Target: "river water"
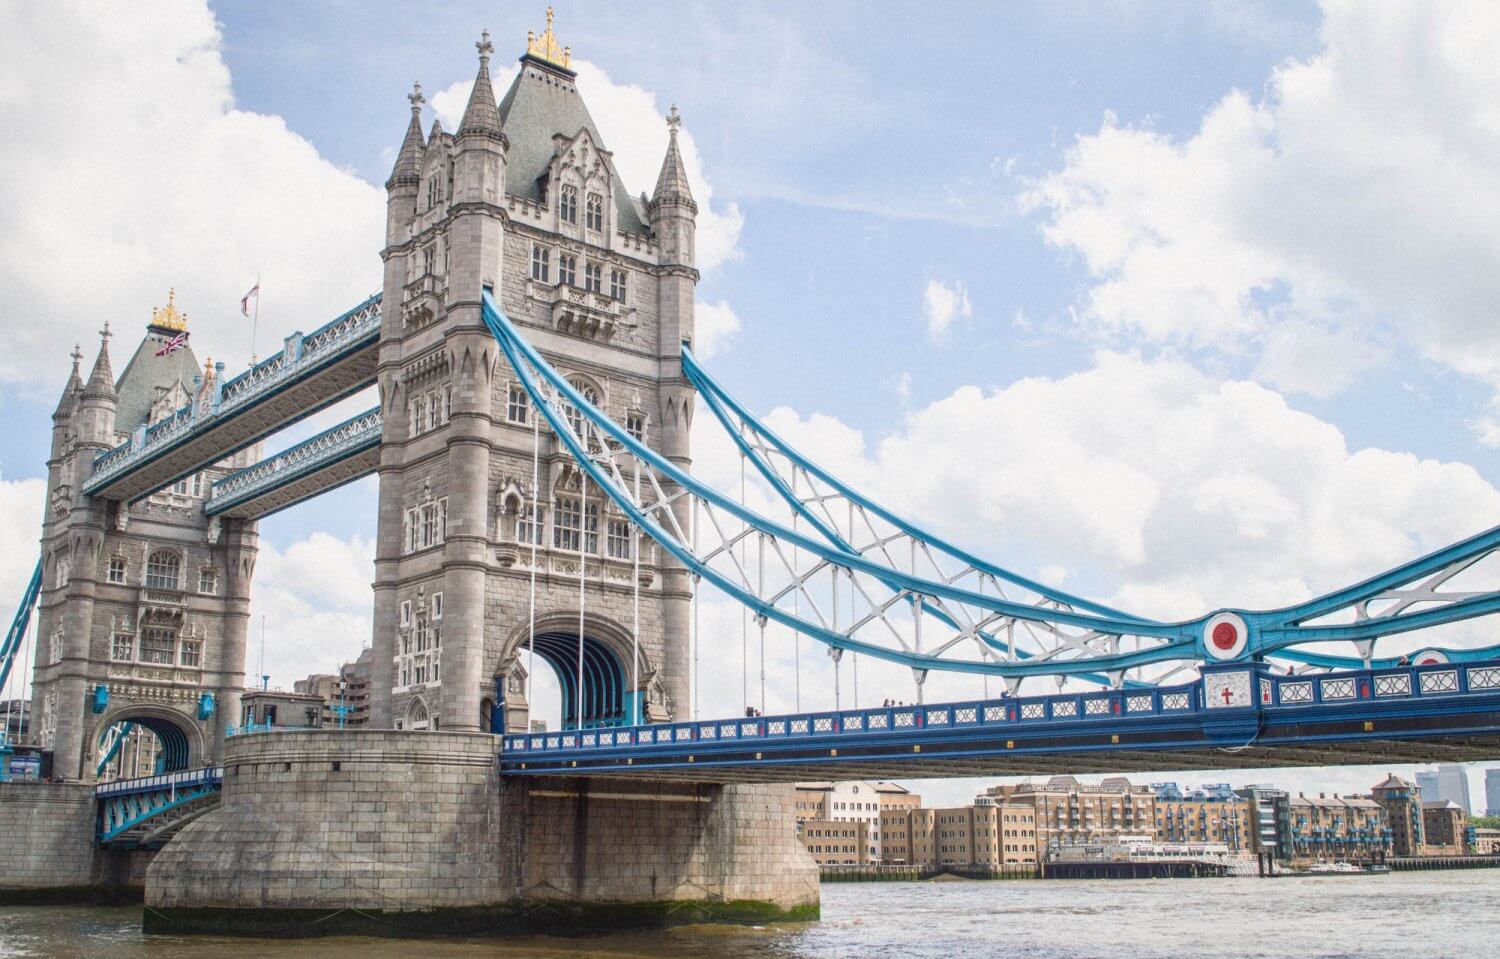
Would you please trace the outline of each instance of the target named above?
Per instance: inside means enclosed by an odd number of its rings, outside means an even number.
[[[657,933],[566,939],[400,941],[348,938],[283,941],[156,937],[141,935],[138,908],[0,907],[0,957],[56,957],[60,959],[244,959],[269,956],[315,959],[429,959],[433,957],[497,957],[501,959],[682,959],[689,957],[750,957],[754,959],[818,959],[1000,957],[1020,959],[1256,957],[1299,959],[1310,957],[1488,957],[1500,955],[1500,869],[1313,878],[1090,881],[1024,881],[831,884],[823,886],[823,922],[779,929],[698,926]]]

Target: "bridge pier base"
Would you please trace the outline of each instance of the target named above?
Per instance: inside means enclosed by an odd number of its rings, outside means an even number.
[[[502,779],[496,769],[497,738],[486,734],[356,729],[254,734],[227,743],[221,806],[184,826],[148,870],[145,918],[147,931],[273,936],[475,934],[542,931],[575,933],[698,922],[760,922],[817,918],[818,870],[795,836],[790,786],[719,786],[588,779]]]

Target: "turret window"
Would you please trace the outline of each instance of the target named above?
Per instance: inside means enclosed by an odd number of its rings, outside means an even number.
[[[587,262],[585,269],[585,287],[589,292],[600,293],[602,290],[602,267],[599,263]]]
[[[201,667],[202,645],[201,640],[195,639],[183,639],[181,643],[179,665],[190,667]]]
[[[627,293],[628,271],[619,269],[611,270],[610,296],[616,300],[625,301]]]
[[[532,248],[532,259],[531,276],[533,280],[544,283],[550,281],[550,249],[537,245]]]
[[[443,199],[442,190],[441,178],[440,174],[435,174],[429,178],[427,186],[427,204],[429,208],[436,206]]]
[[[511,384],[507,392],[506,418],[509,423],[524,424],[529,421],[529,395],[524,387],[518,384]]]
[[[434,245],[427,245],[422,252],[423,275],[431,275],[435,273],[436,259],[436,251]]]
[[[577,191],[575,187],[565,186],[560,190],[559,207],[559,216],[565,222],[577,224]]]
[[[563,254],[558,257],[559,271],[559,283],[563,285],[572,286],[576,285],[576,257],[571,255]]]
[[[176,554],[168,550],[158,550],[151,553],[148,559],[145,585],[149,589],[175,590],[179,588],[180,576],[180,559]]]
[[[603,197],[599,194],[590,192],[586,197],[586,225],[587,229],[598,232],[603,231]]]

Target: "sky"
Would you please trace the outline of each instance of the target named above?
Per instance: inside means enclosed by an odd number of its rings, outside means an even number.
[[[556,31],[572,48],[581,90],[630,191],[650,190],[667,138],[661,116],[676,103],[700,217],[699,333],[714,376],[808,453],[897,510],[1009,567],[1148,616],[1191,617],[1221,606],[1278,606],[1351,581],[1495,524],[1500,503],[1500,73],[1500,14],[1489,4],[1162,2],[1124,4],[671,3],[558,5]],[[0,617],[25,582],[41,510],[49,422],[76,340],[91,360],[103,320],[113,323],[116,367],[170,286],[189,315],[195,350],[238,370],[293,329],[310,330],[379,287],[384,184],[404,129],[414,79],[450,130],[475,75],[474,40],[490,30],[501,89],[545,5],[375,3],[0,3],[0,208],[5,351],[0,351]],[[264,521],[253,608],[273,684],[334,667],[368,642],[376,488],[370,479]],[[805,699],[825,693],[827,661],[774,637],[770,708],[788,708],[794,658],[802,657]],[[739,695],[739,612],[705,596],[705,616],[726,639],[711,681]],[[1384,769],[1242,773],[1306,789],[1367,789]],[[699,473],[722,486],[737,475],[721,439],[694,429]],[[284,446],[374,401],[359,396],[271,441]],[[264,295],[253,339],[237,303],[259,276]],[[963,801],[975,783],[926,783],[932,796]],[[869,668],[867,690],[900,679]],[[249,672],[261,673],[257,634]]]

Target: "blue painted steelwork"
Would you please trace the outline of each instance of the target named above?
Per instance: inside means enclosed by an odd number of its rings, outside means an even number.
[[[137,845],[167,822],[168,815],[184,807],[213,800],[222,788],[223,768],[216,766],[153,776],[112,781],[95,787],[97,811],[97,840],[100,845]]]
[[[1180,686],[1133,690],[1114,690],[931,705],[917,705],[649,725],[612,730],[507,735],[502,740],[501,771],[516,775],[638,772],[723,766],[753,773],[755,767],[829,763],[949,761],[969,757],[1175,749],[1204,750],[1367,740],[1477,734],[1500,738],[1500,658],[1481,663],[1420,666],[1301,676],[1274,676],[1260,663],[1205,667],[1206,677]],[[1232,707],[1212,701],[1207,693],[1211,676],[1246,680]],[[1368,755],[1350,753],[1349,762],[1370,762]]]
[[[101,756],[96,765],[95,776],[102,775],[108,765],[118,754],[123,744],[135,727],[133,722],[112,724],[104,729],[100,737]]]
[[[0,690],[4,689],[28,626],[40,591],[43,570],[42,561],[39,559],[27,586],[24,591],[9,628],[0,647]]]
[[[322,470],[379,446],[384,425],[379,407],[358,414],[319,434],[250,466],[230,474],[212,484],[204,510],[207,515],[219,515],[245,502],[284,487],[317,471]],[[357,479],[359,475],[351,475],[338,485]],[[337,486],[319,488],[318,493],[327,492]],[[288,501],[278,508],[285,508],[296,504]]]
[[[218,386],[210,408],[203,412],[194,403],[180,408],[170,417],[137,431],[130,441],[96,458],[92,474],[82,487],[91,496],[133,470],[255,406],[258,402],[378,341],[381,318],[381,296],[379,292],[309,335],[289,338],[287,348]],[[329,396],[320,405],[300,411],[304,417],[341,398]],[[230,455],[238,448],[216,450],[218,459]],[[181,474],[186,475],[202,467],[199,463]],[[238,449],[256,440],[258,436],[242,442]]]
[[[637,440],[599,411],[522,339],[485,291],[484,318],[532,400],[577,463],[608,494],[622,512],[689,569],[760,616],[778,622],[836,649],[853,651],[920,669],[1011,676],[1084,674],[1186,658],[1197,648],[1197,624],[1162,625],[1055,609],[1043,609],[912,576],[837,550],[825,543],[772,522],[706,486]],[[586,453],[562,414],[556,411],[536,379],[537,373],[612,443],[675,484],[747,525],[835,566],[866,575],[912,594],[948,599],[1026,621],[1068,625],[1102,632],[1160,639],[1161,645],[1146,649],[1091,658],[1086,662],[977,663],[883,648],[806,620],[759,598],[703,562],[665,528],[633,502],[629,494]]]

